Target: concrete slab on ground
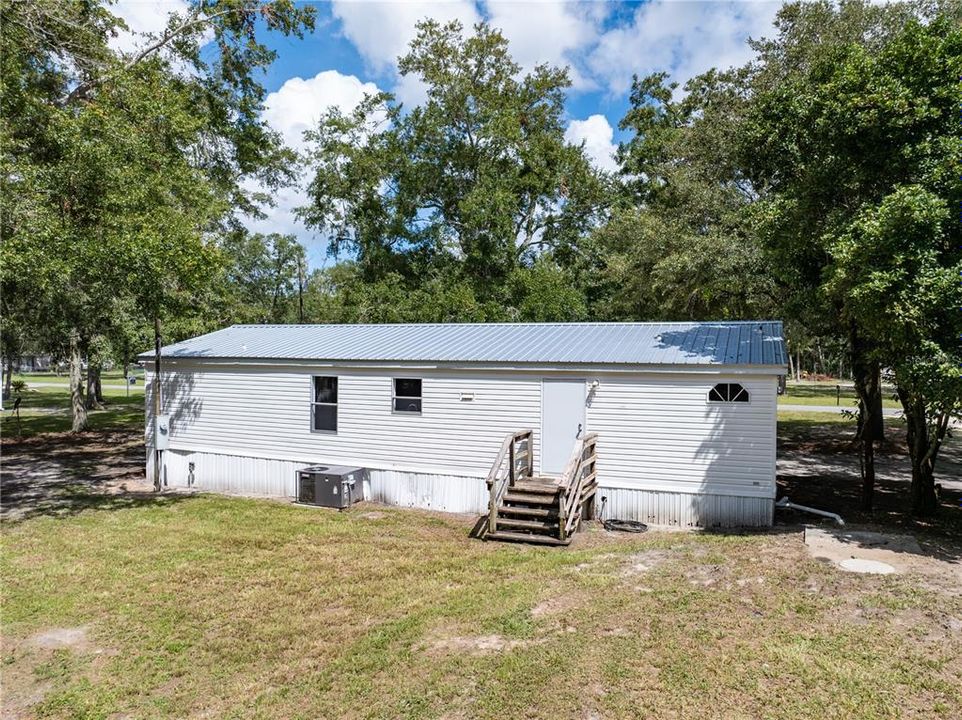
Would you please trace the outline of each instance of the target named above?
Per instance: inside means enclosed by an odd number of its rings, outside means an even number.
[[[895,572],[904,572],[910,568],[913,559],[924,556],[923,550],[913,536],[885,534],[879,532],[838,529],[829,529],[806,526],[804,534],[805,545],[812,557],[830,561],[841,569],[851,572],[887,574]]]

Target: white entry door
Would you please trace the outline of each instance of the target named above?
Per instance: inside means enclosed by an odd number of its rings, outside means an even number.
[[[543,379],[542,402],[541,473],[556,475],[561,473],[570,457],[577,439],[584,432],[585,414],[585,379]]]

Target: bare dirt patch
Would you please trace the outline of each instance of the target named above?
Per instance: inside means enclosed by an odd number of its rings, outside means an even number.
[[[878,573],[884,573],[884,567],[890,567],[895,573],[914,573],[956,583],[962,589],[962,564],[937,556],[927,554],[914,537],[910,535],[853,529],[828,529],[809,527],[805,531],[804,541],[806,550],[814,558],[829,562],[843,570],[856,571],[871,571],[872,564],[878,564]]]
[[[623,570],[622,575],[626,577],[632,577],[644,574],[660,566],[673,557],[675,553],[669,550],[651,549],[634,554],[627,557],[628,567]]]
[[[482,655],[498,653],[534,644],[539,641],[528,640],[507,639],[500,635],[492,634],[481,636],[468,636],[452,635],[436,637],[426,644],[425,652],[430,655],[445,655],[459,653],[471,655]]]
[[[65,648],[82,652],[90,650],[90,644],[88,638],[88,629],[84,627],[67,628],[61,627],[44,630],[32,636],[25,641],[26,646],[44,650],[55,650]]]
[[[3,500],[0,516],[4,521],[19,520],[42,514],[67,514],[90,506],[91,496],[98,496],[102,499],[121,500],[152,492],[152,488],[145,476],[145,452],[143,436],[140,431],[105,431],[79,433],[48,433],[17,441],[4,441],[2,445],[3,460],[0,484]]]
[[[571,593],[563,594],[559,590],[559,594],[551,595],[534,606],[531,611],[531,614],[534,619],[567,615],[579,609],[584,603],[583,599]]]

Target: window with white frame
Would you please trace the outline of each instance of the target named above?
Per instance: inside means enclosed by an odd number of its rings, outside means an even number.
[[[719,403],[750,402],[749,392],[739,383],[718,383],[708,392],[708,401],[714,403]]]
[[[338,377],[330,376],[314,376],[313,380],[312,423],[312,431],[321,432],[337,432]]]
[[[422,379],[398,378],[393,379],[393,392],[392,403],[393,411],[397,413],[405,413],[420,414],[422,411]]]

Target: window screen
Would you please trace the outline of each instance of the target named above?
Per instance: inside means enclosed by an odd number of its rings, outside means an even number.
[[[338,381],[337,377],[313,377],[312,430],[333,432],[337,431],[337,399]]]
[[[712,388],[709,392],[708,397],[709,402],[723,403],[734,402],[749,402],[749,393],[743,386],[737,383],[719,383]]]
[[[421,413],[422,409],[422,379],[409,379],[395,378],[393,382],[393,409],[395,412],[412,413]]]

